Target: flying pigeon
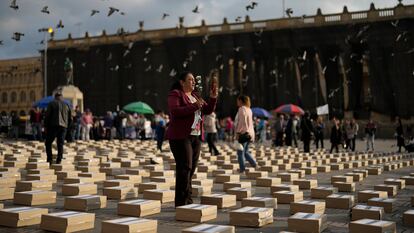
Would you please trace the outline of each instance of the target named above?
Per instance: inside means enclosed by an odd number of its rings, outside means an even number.
[[[293,12],[292,8],[287,8],[285,12],[289,18],[290,18],[293,13]]]
[[[19,32],[15,32],[13,37],[11,38],[16,41],[20,41],[22,35],[23,37],[24,35],[24,34]]]
[[[114,13],[117,12],[119,12],[119,9],[113,7],[109,7],[110,10],[109,11],[107,16],[109,17],[110,16]]]
[[[199,10],[198,6],[197,6],[191,11],[194,13],[200,13]]]
[[[161,64],[157,69],[156,71],[160,73],[161,73],[163,68],[163,64]]]
[[[48,6],[44,6],[41,11],[43,13],[50,14],[50,11],[48,10]]]
[[[207,34],[203,37],[202,42],[204,44],[206,44],[209,39],[209,35]]]
[[[92,16],[100,12],[101,11],[97,10],[93,9],[92,11],[91,9],[91,15],[89,16]]]
[[[169,76],[172,77],[176,76],[177,72],[175,69],[172,69],[170,72]]]
[[[62,22],[62,20],[60,20],[57,26],[57,28],[64,28],[64,26]]]
[[[258,4],[257,2],[251,2],[251,4],[246,6],[246,10],[249,11],[249,10],[253,10]]]
[[[163,13],[162,18],[163,21],[166,17],[171,16],[167,13]]]
[[[10,8],[15,9],[13,10],[18,10],[19,7],[16,3],[17,0],[12,0],[11,5],[10,3]]]

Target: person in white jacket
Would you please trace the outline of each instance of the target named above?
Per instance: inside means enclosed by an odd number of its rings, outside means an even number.
[[[239,108],[236,116],[235,125],[235,131],[237,135],[238,141],[243,145],[243,150],[239,150],[237,151],[239,166],[240,164],[240,173],[245,172],[245,159],[250,163],[252,167],[256,167],[257,165],[251,154],[249,152],[249,144],[254,141],[255,135],[253,123],[253,116],[252,111],[250,107],[250,97],[242,95],[237,98],[237,104]]]
[[[205,116],[204,119],[204,129],[207,135],[206,134],[206,139],[209,147],[209,151],[211,154],[212,155],[218,155],[220,154],[218,150],[215,145],[216,138],[217,134],[217,129],[216,124],[217,122],[216,115],[214,112],[210,114]]]

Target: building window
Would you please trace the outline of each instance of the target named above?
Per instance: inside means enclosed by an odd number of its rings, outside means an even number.
[[[31,102],[34,102],[36,100],[35,91],[31,90],[29,96]]]
[[[8,102],[8,96],[6,92],[5,92],[3,93],[2,94],[2,103],[5,104]]]
[[[11,94],[11,103],[16,103],[17,99],[17,95],[16,92],[13,91]]]
[[[25,103],[27,101],[26,98],[26,93],[23,91],[21,91],[20,94],[20,101],[21,103]]]

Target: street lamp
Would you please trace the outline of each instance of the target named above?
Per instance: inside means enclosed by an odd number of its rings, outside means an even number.
[[[53,33],[54,31],[52,27],[50,27],[45,30],[45,37],[44,42],[45,46],[44,55],[44,95],[46,98],[47,94],[47,58],[48,40],[48,35]]]

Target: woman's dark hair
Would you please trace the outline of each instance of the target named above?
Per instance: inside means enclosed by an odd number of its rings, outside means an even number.
[[[187,76],[190,74],[193,74],[189,71],[184,71],[182,72],[178,75],[176,80],[175,81],[172,85],[170,89],[171,90],[181,90],[182,88],[180,81],[185,81]]]

